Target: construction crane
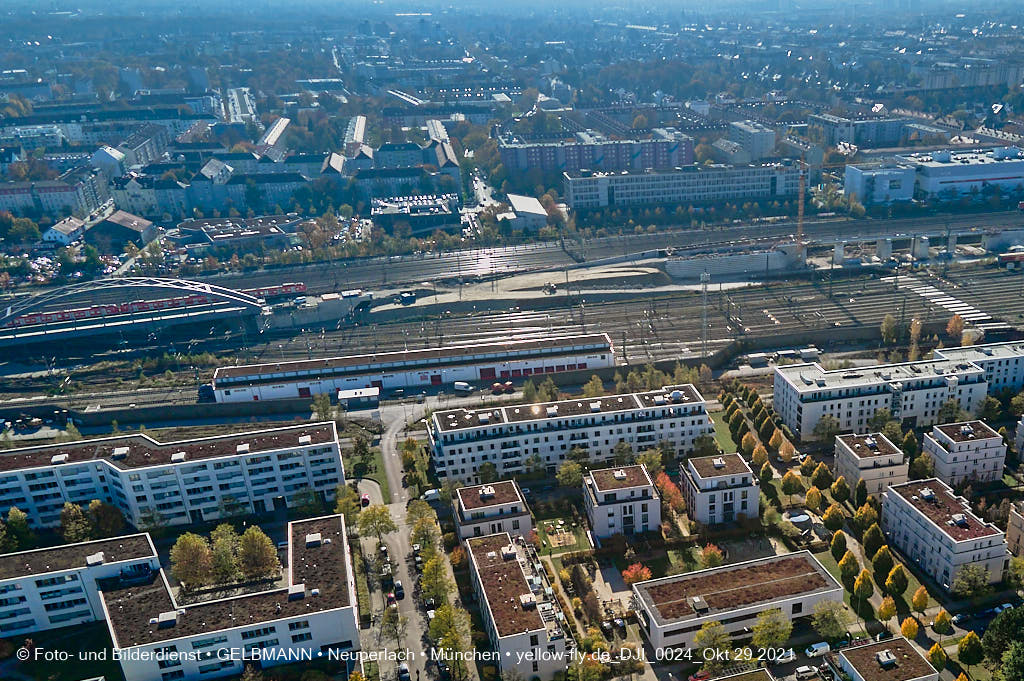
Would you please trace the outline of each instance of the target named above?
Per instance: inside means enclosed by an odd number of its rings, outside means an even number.
[[[805,155],[801,153],[800,162],[798,192],[798,200],[797,231],[796,240],[799,253],[802,257],[805,248],[804,239],[804,224],[806,184],[807,164],[805,160]]]

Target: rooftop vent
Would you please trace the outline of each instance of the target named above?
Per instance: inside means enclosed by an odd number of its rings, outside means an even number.
[[[61,454],[57,454],[51,457],[51,464],[53,465],[67,463],[69,456],[65,452]]]
[[[112,458],[116,460],[126,458],[129,452],[129,447],[125,446],[113,448]]]
[[[683,401],[684,395],[681,390],[673,390],[670,395],[671,400],[674,402],[678,402]]]
[[[548,417],[553,417],[557,415],[558,411],[558,406],[556,405],[547,406],[546,413]]]
[[[714,457],[713,462],[714,468],[720,469],[725,467],[726,463],[723,457]]]
[[[654,403],[657,405],[664,405],[666,402],[664,395],[655,395],[654,398]]]
[[[178,614],[175,610],[160,613],[157,619],[158,628],[169,628],[176,625]]]
[[[489,412],[480,412],[478,416],[479,423],[484,424],[489,424],[490,416]]]
[[[248,453],[250,449],[249,443],[241,443],[236,446],[236,453],[241,454]]]
[[[311,444],[312,439],[310,435],[303,435],[299,437],[298,442],[299,445],[307,445]]]
[[[878,445],[877,440],[873,437],[870,436],[865,439],[865,443],[868,448],[874,450],[878,450]]]
[[[535,595],[531,593],[521,594],[519,597],[520,605],[524,610],[536,608],[537,603]]]
[[[614,479],[619,480],[625,480],[627,477],[625,470],[618,469],[613,472]]]
[[[968,527],[968,521],[966,515],[961,513],[951,515],[951,521],[956,525],[960,527]]]
[[[696,613],[706,613],[709,609],[709,607],[705,600],[700,596],[695,596],[690,599],[692,607]]]
[[[186,461],[187,456],[186,452],[183,451],[172,454],[171,459],[171,463],[178,463]]]
[[[288,589],[288,601],[298,600],[304,598],[305,594],[305,587],[304,583],[292,585]]]
[[[970,424],[965,424],[960,426],[960,435],[970,437],[974,435],[974,427]]]
[[[589,407],[591,412],[601,412],[601,405],[600,401],[595,401],[590,403]]]
[[[86,563],[87,567],[92,567],[100,565],[104,563],[105,557],[103,551],[86,556]]]
[[[487,499],[495,497],[495,488],[491,485],[483,485],[479,490],[479,494],[482,499]]]
[[[502,551],[502,557],[506,560],[516,559],[516,551],[514,545],[510,544],[503,546]]]
[[[319,533],[308,533],[305,538],[305,543],[306,547],[313,547],[321,545],[322,541],[321,534]]]
[[[933,490],[929,487],[925,487],[920,490],[920,497],[924,500],[930,502],[935,501],[935,495]]]
[[[310,590],[311,596],[316,597],[320,595],[320,589],[318,588],[314,588]]]
[[[886,649],[876,653],[875,658],[879,665],[884,669],[892,669],[896,667],[897,659],[890,649]]]

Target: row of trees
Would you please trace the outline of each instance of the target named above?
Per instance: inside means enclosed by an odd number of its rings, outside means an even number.
[[[268,536],[257,525],[249,526],[240,536],[232,525],[224,523],[214,529],[209,538],[190,532],[179,536],[170,553],[172,575],[186,590],[193,590],[204,586],[230,584],[243,580],[248,581],[268,578],[278,575],[281,569],[276,548]]]

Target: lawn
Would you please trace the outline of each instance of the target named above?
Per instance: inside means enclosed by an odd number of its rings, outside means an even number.
[[[346,478],[365,478],[374,480],[381,486],[382,498],[386,501],[390,499],[390,491],[386,473],[384,467],[383,456],[380,447],[371,447],[369,459],[363,460],[354,460],[350,449],[343,450],[342,455]]]
[[[70,659],[62,661],[42,661],[27,663],[16,663],[16,671],[39,681],[79,681],[83,676],[83,668],[88,670],[88,677],[104,676],[108,681],[122,681],[123,677],[119,663],[110,659],[112,646],[106,623],[101,621],[77,626],[34,632],[26,636],[20,636],[8,639],[16,648],[21,646],[27,637],[31,639],[36,650],[60,651],[70,653]],[[95,652],[96,658],[90,657]]]
[[[573,551],[590,550],[591,548],[586,532],[586,527],[584,523],[580,523],[573,529],[572,520],[568,518],[561,519],[564,523],[562,527],[575,536],[576,541],[574,545],[560,546],[554,546],[546,528],[550,526],[555,527],[559,519],[542,520],[537,523],[537,531],[542,543],[542,553],[549,555],[556,555]]]
[[[733,440],[728,425],[724,419],[725,411],[710,413],[712,419],[715,431],[714,436],[719,447],[726,453],[736,452],[738,448],[737,444]]]
[[[617,569],[623,571],[631,562],[640,562],[651,570],[652,578],[657,578],[689,572],[699,569],[700,565],[696,553],[697,549],[693,548],[684,551],[670,550],[664,553],[651,556],[638,556],[628,561],[624,556],[616,556],[613,561]]]

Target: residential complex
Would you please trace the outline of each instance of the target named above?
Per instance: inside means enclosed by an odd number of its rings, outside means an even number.
[[[757,160],[774,155],[776,136],[774,129],[756,121],[748,120],[746,121],[737,121],[730,124],[729,136],[731,140],[739,144],[749,155],[752,160]]]
[[[527,141],[508,136],[499,138],[499,150],[503,164],[508,170],[525,171],[533,169],[548,171],[576,171],[584,169],[615,171],[640,170],[647,168],[670,168],[693,163],[693,139],[674,129],[653,129],[649,139],[610,139],[599,133],[590,130],[577,132],[572,140],[544,141]]]
[[[545,469],[552,475],[573,450],[582,451],[590,462],[607,461],[613,457],[616,445],[623,441],[635,452],[664,443],[679,456],[691,452],[697,437],[712,433],[713,427],[705,407],[704,399],[692,385],[679,385],[650,391],[591,398],[580,398],[547,403],[508,405],[489,408],[436,411],[430,417],[428,428],[429,450],[436,473],[440,479],[474,481],[482,464],[493,463],[500,478],[535,469]]]
[[[949,400],[955,400],[961,409],[974,413],[989,391],[984,369],[975,364],[961,360],[938,358],[931,360],[826,371],[818,362],[812,363],[775,366],[773,408],[800,439],[814,438],[814,428],[823,416],[830,415],[836,419],[841,431],[863,432],[874,413],[883,408],[888,408],[894,418],[919,426],[937,423],[941,406]]]
[[[184,525],[251,513],[264,513],[305,502],[308,492],[325,501],[334,499],[336,488],[345,481],[335,422],[324,422],[162,443],[144,433],[15,449],[0,456],[0,510],[5,514],[14,505],[25,512],[34,526],[58,526],[65,501],[85,506],[95,498],[117,506],[133,526],[144,527],[155,524]]]
[[[595,537],[605,538],[618,534],[628,535],[659,530],[661,522],[661,505],[660,498],[645,466],[641,465],[590,470],[585,474],[583,482],[583,499],[591,530]]]
[[[877,117],[850,117],[821,113],[808,116],[808,124],[810,137],[829,146],[845,143],[866,147],[882,147],[898,145],[903,135],[907,119],[881,116]]]
[[[931,433],[925,433],[922,444],[922,451],[928,453],[932,458],[935,476],[950,486],[955,486],[966,481],[991,482],[1002,478],[1007,448],[1002,436],[982,421],[974,420],[969,422],[934,425]]]
[[[998,528],[974,515],[967,500],[954,494],[950,487],[936,477],[925,480],[917,480],[889,487],[882,495],[882,529],[893,545],[943,588],[951,589],[959,569],[967,565],[975,565],[987,569],[993,584],[1001,580],[1008,561],[1006,536]]]
[[[982,369],[990,391],[1010,390],[1018,391],[1024,388],[1024,342],[1013,341],[1007,342],[957,347],[941,348],[934,350],[935,357],[940,357],[960,362],[970,363]]]
[[[459,539],[464,540],[470,537],[477,537],[505,532],[514,535],[528,537],[533,529],[532,516],[521,489],[515,480],[508,480],[456,489],[453,499],[453,514]]]
[[[680,470],[681,486],[686,499],[689,518],[706,526],[758,517],[760,494],[758,479],[744,459],[737,452],[712,456],[689,458]]]
[[[564,673],[569,663],[569,656],[575,649],[571,631],[551,589],[544,566],[530,544],[521,537],[512,538],[507,532],[467,540],[471,578],[479,601],[484,626],[493,650],[497,654],[499,670],[504,675],[515,673],[524,678],[537,678],[548,681],[558,673]]]
[[[1006,539],[1009,551],[1015,556],[1024,558],[1024,502],[1017,501],[1011,504],[1007,527]]]
[[[574,210],[622,206],[665,204],[687,204],[726,201],[792,198],[797,195],[799,188],[799,165],[787,161],[748,165],[688,165],[669,170],[644,170],[625,172],[605,172],[589,170],[566,171],[563,176],[564,195],[567,203]]]
[[[853,681],[938,681],[939,674],[911,642],[902,636],[885,641],[849,647],[839,650],[836,656],[840,668]]]
[[[835,444],[834,472],[836,478],[843,477],[852,490],[863,480],[868,494],[878,496],[889,486],[903,483],[908,480],[909,463],[903,451],[881,433],[838,435]]]
[[[693,648],[696,634],[705,623],[715,621],[721,622],[729,634],[748,632],[760,612],[776,608],[780,609],[784,616],[795,620],[809,617],[817,603],[826,600],[843,603],[843,587],[808,550],[784,555],[774,556],[641,582],[633,584],[634,601],[641,630],[653,648]]]

